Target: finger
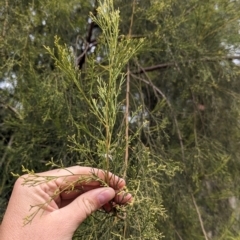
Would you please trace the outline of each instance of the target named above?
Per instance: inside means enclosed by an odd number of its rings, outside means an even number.
[[[71,188],[70,190],[61,192],[60,196],[62,200],[69,199],[71,199],[75,198],[84,193],[94,189],[100,188],[100,186],[80,186],[82,187],[77,186],[72,190]]]
[[[58,214],[59,216],[59,221],[63,221],[62,223],[60,222],[59,224],[63,224],[74,232],[85,219],[92,213],[99,209],[105,204],[115,197],[115,192],[112,188],[104,187],[105,188],[100,188],[89,191],[81,195],[69,204],[66,206],[60,209],[54,213],[52,214]],[[66,221],[67,218],[67,223]],[[65,225],[67,224],[68,226]]]
[[[114,200],[117,204],[123,205],[126,204],[131,203],[133,199],[131,194],[129,193],[123,192],[119,194],[117,194],[115,195]]]
[[[87,186],[95,186],[99,187],[103,184],[99,181],[94,181],[94,179],[98,178],[102,181],[108,183],[108,185],[116,190],[123,188],[125,185],[125,180],[117,176],[110,172],[105,171],[100,169],[87,167],[86,167],[75,166],[64,169],[57,169],[42,173],[38,174],[41,176],[57,176],[61,177],[55,180],[58,185],[62,187],[68,186],[70,182],[71,183],[76,182],[76,185],[82,186],[86,185]],[[92,176],[92,181],[91,179]]]
[[[60,196],[61,196],[61,202],[59,202],[59,207],[63,207],[70,203],[71,202],[76,198],[80,196],[82,194],[88,191],[98,188],[99,187],[92,188],[92,186],[90,190],[90,187],[88,190],[84,191],[81,189],[77,189],[72,191],[62,192]],[[129,193],[123,192],[117,193],[115,190],[115,196],[113,200],[116,204],[122,205],[127,204],[132,202],[132,195]]]
[[[118,205],[125,205],[131,203],[133,200],[132,195],[129,193],[123,193],[119,194],[116,194],[113,200],[105,204],[102,208],[103,208],[105,212],[109,213],[113,211],[117,204]]]

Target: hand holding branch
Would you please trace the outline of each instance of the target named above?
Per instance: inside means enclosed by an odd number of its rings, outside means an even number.
[[[131,202],[132,196],[121,191],[125,186],[125,181],[112,173],[107,173],[103,170],[86,167],[75,166],[64,169],[58,169],[31,175],[25,175],[21,177],[16,181],[0,230],[1,239],[53,239],[51,240],[72,239],[74,233],[81,223],[92,213],[102,208],[108,212],[112,210],[109,202],[123,205]],[[108,183],[106,183],[105,179],[108,179]]]

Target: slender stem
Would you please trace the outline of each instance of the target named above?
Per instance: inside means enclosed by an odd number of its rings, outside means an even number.
[[[143,68],[137,71],[132,72],[135,74],[140,74],[144,72],[149,72],[162,69],[166,69],[167,68],[176,66],[176,64],[183,64],[195,62],[200,61],[214,62],[219,61],[228,60],[226,61],[236,60],[240,60],[240,56],[227,56],[221,57],[222,56],[214,58],[206,57],[196,59],[192,59],[184,60],[181,62],[171,62],[163,63],[156,65],[155,65],[148,67]]]
[[[204,234],[205,240],[208,240],[207,234],[205,230],[201,215],[199,209],[197,205],[194,197],[193,194],[191,194],[192,200],[195,207],[196,211],[198,215],[199,220],[203,234]]]
[[[132,11],[130,24],[128,37],[129,36],[130,38],[132,34],[132,30],[134,15],[136,2],[135,1],[137,0],[133,0]]]
[[[128,166],[129,150],[128,146],[129,142],[129,103],[130,85],[130,68],[128,63],[127,69],[127,73],[126,90],[126,101],[125,118],[125,126],[126,124],[125,133],[126,146],[125,149],[125,164],[123,177],[126,178],[127,166]],[[132,34],[132,30],[134,17],[136,1],[137,0],[133,0],[132,7],[132,11],[130,23],[128,37],[130,38]]]
[[[3,155],[0,161],[0,170],[4,162],[5,164],[4,163],[5,167],[5,170],[8,169],[8,166],[11,160],[12,159],[7,159],[7,162],[6,159],[8,151],[8,149],[10,149],[14,139],[14,137],[15,136],[11,135],[10,139]],[[1,196],[3,189],[4,191],[4,186],[6,182],[6,175],[4,175],[2,181],[0,188],[0,194]]]
[[[162,96],[165,100],[168,106],[171,111],[172,116],[175,124],[178,136],[179,141],[181,148],[182,159],[183,161],[185,160],[185,156],[183,140],[182,136],[177,119],[173,109],[171,103],[167,98],[165,94],[156,86],[152,84],[148,81],[144,79],[133,74],[131,74],[134,78],[138,79],[143,82],[151,86],[152,86],[153,89]]]
[[[21,114],[17,111],[18,110],[13,107],[7,104],[5,104],[1,102],[0,101],[0,106],[4,106],[3,107],[8,109],[15,114],[17,118],[21,120],[22,118]]]
[[[180,240],[184,240],[183,239],[180,235],[176,229],[175,228],[175,232]]]
[[[125,122],[126,126],[125,131],[125,139],[126,143],[125,156],[125,165],[123,177],[126,178],[127,170],[128,166],[129,152],[129,103],[130,85],[130,67],[128,62],[127,70],[126,89],[126,101],[125,118]],[[130,24],[128,37],[130,38],[132,34],[132,30],[134,17],[136,2],[136,0],[133,0],[132,7],[132,11],[131,20]],[[124,238],[126,237],[127,227],[127,223],[125,220],[123,231]]]
[[[110,143],[109,140],[110,142],[109,137],[109,125],[108,127],[109,121],[107,120],[108,122],[106,124],[106,156],[105,154],[106,162],[106,170],[107,172],[105,178],[107,179],[105,179],[107,184],[109,185],[109,147]],[[109,110],[108,108],[107,112]]]
[[[7,151],[10,149],[13,142],[14,137],[13,134],[10,138],[10,139],[7,145],[6,150],[3,155],[0,162],[0,169],[2,165],[5,161],[7,155]]]
[[[6,32],[8,21],[9,14],[8,13],[9,9],[9,5],[8,0],[5,1],[5,6],[6,16],[3,24],[2,37],[4,38],[6,36]]]
[[[125,157],[123,178],[126,178],[127,168],[128,164],[129,152],[129,146],[128,148],[129,140],[129,102],[130,84],[130,75],[129,64],[128,66],[127,73],[126,90],[126,101],[125,118],[125,139],[126,143],[125,152]]]

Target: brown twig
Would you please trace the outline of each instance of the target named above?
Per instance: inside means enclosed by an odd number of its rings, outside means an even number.
[[[6,32],[8,20],[8,13],[9,7],[8,0],[6,0],[5,3],[6,16],[3,24],[2,37],[4,38],[6,36]]]
[[[174,62],[174,64],[179,73],[181,73],[181,68],[180,70],[179,64],[175,59],[175,57],[170,47],[166,38],[166,36],[163,36],[163,39],[165,43],[167,46],[167,50],[170,54]]]
[[[126,101],[125,118],[125,125],[126,123],[125,134],[126,145],[125,154],[125,166],[123,176],[123,178],[126,178],[127,168],[128,164],[129,152],[128,146],[129,142],[129,103],[130,85],[130,68],[128,63],[127,69],[127,73],[126,88]],[[132,6],[132,11],[130,23],[128,37],[131,37],[132,33],[133,19],[134,21],[135,5],[136,4],[135,0],[134,0]]]
[[[126,91],[126,101],[125,124],[126,122],[125,135],[126,146],[125,153],[125,163],[124,161],[125,166],[124,171],[123,178],[126,178],[128,165],[129,153],[129,104],[130,84],[130,69],[129,62],[127,68]],[[133,0],[132,7],[131,22],[130,20],[129,32],[128,37],[130,38],[132,34],[132,30],[134,17],[135,10],[136,0]],[[123,230],[124,239],[125,238],[127,229],[127,224],[125,220],[125,222]]]
[[[7,31],[9,16],[9,12],[8,14],[9,9],[9,5],[8,0],[5,0],[5,10],[6,14],[3,24],[2,28],[2,32],[0,34],[0,42],[4,42],[4,39],[6,35]],[[0,52],[1,56],[5,57],[4,48],[3,46],[1,50],[0,48]]]
[[[88,50],[90,50],[89,42],[88,44],[86,41],[85,46],[85,48],[83,52],[77,57],[75,61],[77,66],[78,64],[81,70],[83,63],[81,64],[82,59],[86,57],[85,56]]]
[[[7,154],[8,149],[10,149],[13,142],[14,137],[12,134],[8,143],[5,151],[1,159],[0,164],[0,169],[5,161]]]
[[[22,117],[18,111],[13,107],[7,104],[1,103],[0,101],[1,105],[0,106],[1,106],[8,109],[12,112],[20,119],[22,119]]]
[[[188,63],[200,61],[207,61],[211,62],[215,61],[232,60],[240,60],[240,56],[225,56],[227,57],[215,58],[210,58],[206,57],[198,59],[184,60],[186,61],[178,62],[172,62],[164,63],[148,67],[146,67],[137,71],[133,71],[133,74],[140,74],[145,72],[149,72],[157,70],[164,69],[171,67],[175,67],[177,63],[178,64],[183,63]]]
[[[138,66],[143,72],[148,81],[150,85],[153,89],[153,91],[156,97],[158,98],[158,96],[156,92],[156,89],[152,86],[154,86],[150,78],[144,68],[137,62],[136,62]]]
[[[180,235],[176,229],[174,230],[180,240],[184,240],[183,239]]]
[[[20,119],[22,119],[22,117],[20,113],[13,107],[7,104],[5,104],[1,102],[0,101],[0,106],[4,107],[4,108],[8,109],[12,112]]]
[[[199,209],[197,205],[194,197],[193,194],[191,194],[192,200],[195,207],[196,211],[198,215],[198,217],[201,227],[203,233],[205,238],[205,240],[208,240],[208,237],[206,232],[204,226],[201,215]]]
[[[143,82],[151,86],[155,89],[155,91],[159,93],[166,102],[168,106],[171,111],[177,131],[178,136],[181,148],[182,159],[184,162],[185,158],[184,147],[182,135],[180,130],[178,122],[174,112],[172,106],[170,102],[167,98],[166,96],[159,88],[152,84],[148,81],[144,79],[133,74],[131,74],[134,78],[138,79]]]
[[[130,84],[130,75],[129,64],[128,66],[126,80],[126,101],[125,118],[125,139],[126,143],[125,152],[125,157],[123,178],[126,178],[127,168],[128,164],[129,152],[129,145],[128,147],[129,141],[129,102]]]
[[[75,63],[76,61],[76,66],[78,66],[80,70],[81,70],[84,64],[86,59],[86,55],[89,50],[94,46],[97,45],[97,39],[92,39],[94,30],[94,28],[98,27],[98,25],[94,22],[92,21],[89,25],[87,35],[83,44],[82,47],[81,51],[82,51],[80,55],[76,58]],[[94,5],[93,16],[97,17],[97,1],[95,1]],[[84,50],[83,48],[84,46]]]

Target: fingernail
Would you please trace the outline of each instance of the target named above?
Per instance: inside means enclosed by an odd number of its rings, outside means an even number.
[[[124,198],[128,200],[132,199],[132,195],[129,193],[125,193],[124,196]]]
[[[108,202],[112,199],[113,199],[113,198],[115,194],[114,190],[110,188],[108,188],[104,190],[98,195],[98,200],[101,205],[103,205]]]

